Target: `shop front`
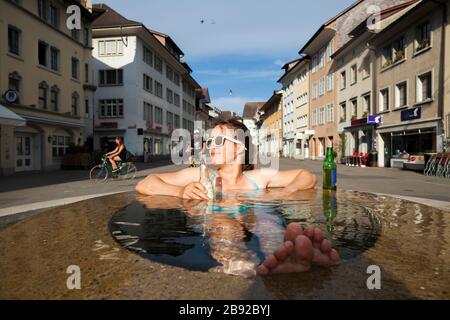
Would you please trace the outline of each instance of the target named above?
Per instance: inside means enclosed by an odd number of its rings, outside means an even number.
[[[427,153],[442,152],[442,145],[438,140],[441,128],[439,119],[421,119],[421,108],[405,109],[401,114],[401,122],[394,124],[385,124],[379,127],[377,131],[377,137],[379,153],[378,164],[381,167],[397,167],[402,168],[410,155],[423,155]]]

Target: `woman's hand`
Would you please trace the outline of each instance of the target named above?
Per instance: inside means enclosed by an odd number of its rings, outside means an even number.
[[[192,182],[181,189],[180,194],[179,196],[184,199],[207,200],[208,200],[207,191],[206,189],[201,183],[197,182]]]

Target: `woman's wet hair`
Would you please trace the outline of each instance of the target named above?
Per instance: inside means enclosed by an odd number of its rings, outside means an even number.
[[[123,140],[121,136],[117,136],[116,135],[115,140],[117,140],[121,143],[119,144],[123,144]]]
[[[240,137],[236,134],[235,138],[243,142],[246,148],[245,155],[245,160],[241,170],[245,171],[254,170],[254,165],[251,160],[251,153],[253,150],[253,144],[251,136],[248,128],[241,122],[235,118],[231,118],[227,120],[221,120],[215,124],[215,127],[223,127],[244,132],[244,136]]]

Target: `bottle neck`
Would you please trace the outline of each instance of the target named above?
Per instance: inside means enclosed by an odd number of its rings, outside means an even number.
[[[334,159],[334,155],[333,150],[332,148],[327,148],[326,158],[327,160],[331,160]]]

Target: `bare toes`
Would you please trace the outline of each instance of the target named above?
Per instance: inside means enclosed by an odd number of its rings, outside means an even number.
[[[275,268],[278,264],[278,262],[275,256],[274,255],[270,255],[264,262],[263,264],[266,268],[270,270],[271,269]]]
[[[284,243],[275,251],[275,254],[274,254],[278,261],[282,262],[283,261],[289,256],[291,250],[289,250],[289,248],[293,248],[293,246],[292,242],[289,241]]]
[[[330,241],[325,239],[325,240],[322,241],[320,248],[323,253],[327,253],[331,251],[332,249],[332,245]]]
[[[265,276],[269,274],[270,270],[264,265],[260,265],[257,269],[257,273],[262,276]]]
[[[313,236],[315,244],[316,244],[320,245],[324,239],[324,235],[322,231],[318,228],[314,228],[313,232]]]
[[[294,223],[292,223],[287,226],[285,234],[285,241],[289,241],[294,242],[296,237],[299,235],[303,234],[303,229],[300,224]]]
[[[329,254],[329,256],[332,262],[335,263],[339,262],[340,258],[340,257],[338,253],[335,249],[332,249]]]
[[[305,262],[311,262],[313,257],[313,249],[311,241],[308,237],[301,235],[296,238],[295,243],[294,253],[296,258],[304,261]]]
[[[311,239],[312,240],[313,240],[314,234],[314,228],[312,227],[308,227],[304,229],[304,235]]]

